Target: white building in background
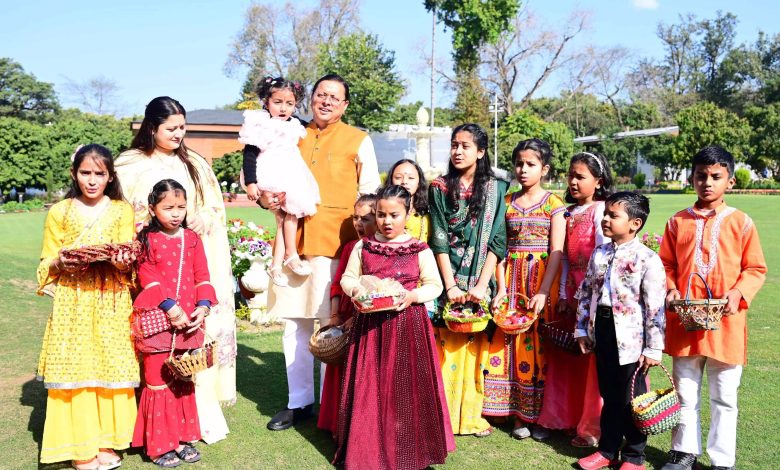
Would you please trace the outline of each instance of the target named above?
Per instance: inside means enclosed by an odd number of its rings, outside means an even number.
[[[606,136],[594,135],[575,138],[573,142],[582,144],[586,146],[600,142],[605,139],[621,140],[625,138],[629,138],[652,137],[662,135],[669,135],[676,136],[680,133],[678,126],[665,127],[630,131],[618,132],[611,136]],[[640,154],[638,154],[636,164],[636,173],[643,173],[646,178],[646,184],[651,185],[655,184],[655,166],[646,161]],[[680,173],[680,182],[686,185],[689,171],[686,169]]]
[[[386,172],[396,161],[406,158],[416,161],[416,145],[414,133],[421,130],[420,126],[404,124],[391,124],[386,132],[371,132],[370,136],[374,145],[380,172]],[[431,166],[441,173],[445,173],[449,159],[450,140],[452,129],[448,127],[434,127],[432,131],[426,126],[427,130],[431,132],[430,142],[431,156]]]

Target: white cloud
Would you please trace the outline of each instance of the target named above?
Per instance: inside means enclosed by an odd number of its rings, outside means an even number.
[[[659,8],[659,0],[632,0],[633,6],[638,9],[649,9],[651,10]]]

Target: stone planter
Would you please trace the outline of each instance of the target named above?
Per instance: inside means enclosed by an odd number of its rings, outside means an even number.
[[[250,316],[250,322],[256,324],[266,324],[278,322],[278,319],[269,315],[267,309],[267,292],[270,282],[270,278],[266,271],[266,266],[264,262],[259,260],[254,260],[249,269],[241,278],[239,284],[242,294],[247,300],[247,305],[251,311]]]

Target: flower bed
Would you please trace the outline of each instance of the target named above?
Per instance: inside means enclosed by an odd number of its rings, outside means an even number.
[[[259,260],[266,264],[270,263],[272,258],[272,244],[270,243],[273,237],[268,230],[251,222],[247,223],[240,219],[231,219],[228,223],[228,237],[231,255],[231,266],[233,275],[238,279],[250,268],[252,261]]]

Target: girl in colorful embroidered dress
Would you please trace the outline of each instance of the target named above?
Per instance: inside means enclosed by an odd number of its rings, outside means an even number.
[[[134,389],[139,383],[139,370],[129,335],[131,308],[130,287],[132,283],[130,271],[134,257],[128,252],[119,253],[108,262],[81,264],[62,257],[61,249],[133,241],[133,208],[124,202],[109,150],[93,143],[78,149],[73,158],[70,189],[65,199],[51,207],[46,219],[41,259],[37,272],[40,293],[54,294],[53,310],[47,321],[37,374],[48,391],[47,404],[40,458],[41,464],[73,459],[73,467],[80,469],[117,468],[122,462],[112,449],[124,449],[129,446],[136,410]]]
[[[359,277],[365,275],[395,279],[408,291],[396,309],[356,315],[350,334],[350,343],[341,395],[338,431],[338,446],[334,463],[344,463],[345,469],[417,469],[444,463],[448,452],[454,450],[455,445],[447,410],[432,329],[423,302],[433,299],[443,291],[433,254],[426,244],[403,233],[410,206],[410,194],[403,187],[392,185],[379,191],[376,209],[378,233],[356,243],[341,281],[344,292],[352,298],[360,294]]]
[[[212,305],[216,304],[216,294],[210,282],[208,266],[203,245],[198,235],[186,227],[187,204],[185,188],[175,180],[168,179],[155,183],[148,200],[151,221],[138,235],[144,247],[138,275],[143,289],[134,302],[136,311],[158,308],[166,312],[171,325],[169,329],[148,335],[141,331],[135,331],[136,347],[143,359],[144,387],[141,394],[139,413],[133,437],[133,446],[142,447],[155,464],[167,468],[179,465],[182,460],[190,463],[200,460],[200,453],[188,443],[200,440],[201,434],[193,382],[181,380],[165,364],[175,339],[175,354],[181,354],[187,350],[202,347],[204,343],[203,322]],[[142,323],[139,318],[134,325]]]
[[[412,202],[409,217],[406,226],[406,232],[421,241],[428,242],[430,231],[430,217],[428,207],[428,187],[423,170],[415,161],[407,159],[403,159],[396,162],[389,171],[385,186],[394,185],[400,185],[410,192],[412,198]]]
[[[569,169],[566,201],[574,204],[568,207],[564,215],[566,219],[566,239],[560,279],[559,301],[555,312],[550,312],[549,319],[557,322],[556,326],[570,332],[574,330],[576,322],[576,302],[574,295],[585,276],[590,257],[594,249],[605,242],[601,227],[604,210],[604,200],[611,194],[612,178],[606,158],[600,154],[584,152],[572,156]],[[548,429],[576,429],[576,434],[571,444],[578,447],[592,447],[596,445],[600,436],[599,422],[602,404],[595,367],[595,355],[574,356],[554,347],[547,347],[546,352],[547,373],[544,400],[538,423]]]
[[[504,200],[508,184],[493,177],[487,152],[488,138],[484,130],[475,124],[465,124],[453,129],[448,173],[432,182],[429,194],[432,227],[431,248],[435,254],[445,289],[437,304],[440,312],[448,301],[456,302],[490,300],[495,288],[494,276],[496,263],[506,255],[506,238],[504,218],[506,208]],[[466,334],[450,331],[439,321],[441,316],[433,318],[441,327],[437,329],[437,342],[450,415],[455,434],[472,434],[478,437],[488,436],[492,430],[489,423],[482,417],[484,376],[483,368],[487,361],[488,335],[484,332]]]
[[[288,266],[296,275],[307,276],[311,274],[311,268],[298,257],[296,239],[299,218],[314,215],[320,200],[318,184],[300,154],[297,142],[306,135],[304,127],[292,114],[303,97],[303,87],[299,84],[280,78],[267,77],[258,84],[257,93],[263,104],[263,111],[248,110],[244,112],[245,120],[239,134],[239,141],[247,146],[244,151],[244,168],[243,177],[248,197],[257,201],[262,191],[285,194],[282,209],[276,212],[277,231],[273,261],[269,271],[273,282],[280,286],[288,285],[287,276],[282,273],[282,264]]]
[[[539,139],[529,139],[519,143],[513,151],[516,177],[521,187],[518,192],[506,196],[507,258],[497,269],[498,293],[493,302],[494,306],[508,296],[510,308],[517,308],[520,294],[529,298],[528,306],[545,320],[557,303],[558,273],[565,237],[564,203],[556,196],[544,190],[540,184],[549,171],[552,154],[549,144]],[[536,423],[542,406],[545,384],[546,367],[544,351],[535,324],[527,332],[516,335],[505,335],[500,329],[496,331],[490,349],[490,359],[486,366],[484,414],[490,416],[516,416],[515,426],[511,436],[520,439],[532,436],[539,441],[547,438],[550,432],[540,426],[534,426],[532,434],[523,423]]]
[[[321,429],[330,431],[336,438],[336,428],[338,420],[339,404],[343,371],[343,364],[327,364],[325,368],[325,377],[323,383],[320,401],[320,407],[317,426]],[[355,309],[350,297],[344,294],[340,282],[353,249],[358,240],[353,240],[348,242],[343,246],[339,263],[336,273],[333,277],[330,290],[331,306],[330,324],[342,326],[346,334],[352,323]],[[373,236],[376,232],[375,209],[377,196],[373,194],[367,194],[359,197],[354,206],[354,213],[352,217],[352,222],[359,239]]]

